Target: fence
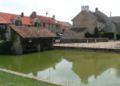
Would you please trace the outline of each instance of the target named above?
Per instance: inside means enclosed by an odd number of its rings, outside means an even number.
[[[108,42],[108,39],[106,38],[86,38],[82,39],[78,38],[64,38],[60,39],[58,42],[58,40],[55,42],[64,43],[91,43],[94,42],[92,43],[99,42]]]

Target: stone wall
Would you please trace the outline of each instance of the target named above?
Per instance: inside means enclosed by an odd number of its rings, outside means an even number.
[[[17,54],[22,54],[23,52],[22,45],[21,44],[21,40],[20,36],[16,35],[16,40],[13,41],[13,44],[11,49],[12,53]]]
[[[97,19],[96,16],[94,16],[92,12],[88,11],[90,12],[84,11],[83,11],[72,20],[73,22],[73,28],[79,28],[77,27],[82,28],[87,28],[87,32],[93,33],[94,31],[94,29],[97,25],[97,21],[96,23]]]
[[[7,27],[5,35],[6,39],[6,41],[10,41],[11,39],[11,29],[7,26],[5,27]]]

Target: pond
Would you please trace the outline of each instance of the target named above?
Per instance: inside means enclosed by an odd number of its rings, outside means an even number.
[[[120,54],[105,53],[99,52],[87,52],[81,51],[63,50],[52,50],[54,51],[50,51],[35,53],[16,56],[8,55],[0,55],[0,68],[3,68],[19,72],[27,74],[29,76],[34,76],[38,78],[52,82],[56,82],[65,86],[120,86]]]

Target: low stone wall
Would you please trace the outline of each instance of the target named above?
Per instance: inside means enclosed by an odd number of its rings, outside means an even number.
[[[116,49],[104,48],[91,48],[87,47],[89,48],[85,47],[70,47],[58,46],[54,46],[54,49],[57,50],[74,50],[87,51],[98,52],[102,52],[115,53],[119,53],[120,55],[120,49]]]
[[[78,38],[62,38],[64,39],[60,39],[60,40],[56,42],[63,43],[91,43],[94,42],[92,43],[97,42],[108,42],[108,39],[106,38],[86,38],[82,39]]]

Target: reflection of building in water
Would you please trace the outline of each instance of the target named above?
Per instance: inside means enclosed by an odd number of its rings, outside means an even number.
[[[115,84],[120,85],[120,78],[119,78],[115,75],[117,75],[117,70],[115,68],[111,68],[109,69],[108,69],[104,71],[99,75],[96,77],[93,75],[91,75],[88,79],[88,83],[84,84],[84,82],[82,86],[113,86],[117,85]]]
[[[47,79],[54,82],[57,80],[59,81],[57,82],[61,82],[65,84],[65,86],[109,86],[105,84],[111,83],[110,84],[110,85],[115,86],[116,84],[120,85],[120,61],[119,54],[115,54],[105,53],[106,54],[100,53],[92,53],[92,52],[87,55],[85,55],[89,53],[84,52],[80,52],[74,51],[76,52],[70,51],[60,51],[59,53],[55,51],[49,52],[37,53],[24,55],[18,56],[9,56],[11,58],[6,58],[7,56],[0,56],[0,67],[16,71],[25,73],[29,75],[37,76],[43,79]],[[67,59],[60,59],[62,58],[66,57],[65,58]]]
[[[73,58],[72,62],[73,60],[73,69],[77,74],[80,78],[82,83],[88,83],[88,78],[92,76],[93,74],[95,79],[105,71],[109,69],[114,67],[115,68],[119,71],[120,69],[120,61],[119,63],[120,60],[120,59],[119,59],[115,57],[108,57],[108,59],[106,54],[105,58],[101,57],[102,56],[93,58],[94,56],[93,54],[93,57],[87,57],[89,58],[85,57],[77,60],[77,61]]]
[[[37,73],[37,77],[41,79],[50,81],[51,82],[59,83],[64,85],[75,86],[109,86],[106,84],[110,84],[109,83],[114,85],[114,83],[119,83],[120,85],[120,78],[117,77],[117,69],[113,68],[112,69],[110,65],[107,64],[112,62],[111,59],[108,63],[107,59],[105,62],[101,63],[100,63],[102,60],[103,62],[102,58],[101,60],[99,63],[99,61],[95,60],[97,61],[93,61],[89,59],[89,61],[87,61],[89,64],[89,65],[83,66],[82,64],[84,63],[85,65],[85,62],[83,60],[79,63],[83,63],[80,65],[79,66],[78,70],[80,70],[78,75],[71,69],[74,69],[72,63],[64,59],[62,59],[59,63],[55,65],[55,68],[51,67]],[[103,65],[104,66],[107,65],[104,69]],[[92,63],[94,64],[90,65],[91,63]],[[97,62],[98,62],[98,64],[96,64]],[[95,67],[95,63],[96,65]]]
[[[48,80],[54,82],[59,83],[63,85],[64,85],[68,86],[66,85],[73,86],[79,86],[80,84],[80,79],[72,69],[72,63],[64,59],[62,59],[60,63],[59,61],[59,63],[55,65],[55,69],[53,68],[52,67],[39,72],[38,72],[37,76],[40,78],[45,79],[43,80]]]

